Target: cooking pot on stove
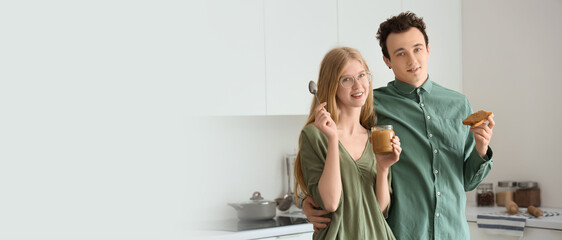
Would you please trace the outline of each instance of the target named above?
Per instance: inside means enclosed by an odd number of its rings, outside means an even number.
[[[260,192],[254,192],[252,196],[249,201],[238,203],[227,203],[231,206],[237,210],[237,215],[240,220],[254,221],[261,220],[266,220],[274,218],[276,214],[276,207],[277,205],[275,201],[264,200]]]

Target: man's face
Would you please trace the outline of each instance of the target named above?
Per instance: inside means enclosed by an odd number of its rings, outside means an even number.
[[[427,62],[429,55],[429,47],[426,47],[424,36],[417,28],[413,27],[405,32],[399,33],[391,33],[386,40],[387,47],[390,58],[382,57],[387,65],[387,66],[391,67],[397,80],[404,82],[417,87],[421,86],[426,80],[428,76],[427,71]]]

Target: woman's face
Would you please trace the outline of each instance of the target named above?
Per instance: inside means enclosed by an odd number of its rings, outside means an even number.
[[[339,108],[349,107],[350,108],[361,108],[365,103],[367,99],[370,88],[370,81],[365,68],[358,60],[353,59],[348,62],[344,68],[342,76],[339,79],[338,88],[336,94],[336,99]]]

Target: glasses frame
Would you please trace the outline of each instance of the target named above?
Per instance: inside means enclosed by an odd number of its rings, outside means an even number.
[[[371,82],[372,80],[372,76],[370,72],[368,71],[364,71],[358,74],[360,75],[357,76],[341,76],[338,81],[339,81],[341,87],[346,88],[351,88],[355,84],[356,80],[361,79],[358,77],[362,74],[366,74],[366,75],[368,82]],[[346,78],[351,78],[352,80],[352,84],[348,87],[344,86],[343,82],[342,81]]]

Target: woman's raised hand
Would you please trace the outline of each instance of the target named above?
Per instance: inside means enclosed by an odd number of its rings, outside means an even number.
[[[337,139],[337,127],[335,123],[331,117],[329,112],[323,108],[328,103],[324,102],[317,106],[315,110],[315,117],[314,126],[324,133],[328,138],[332,138],[336,137]]]

